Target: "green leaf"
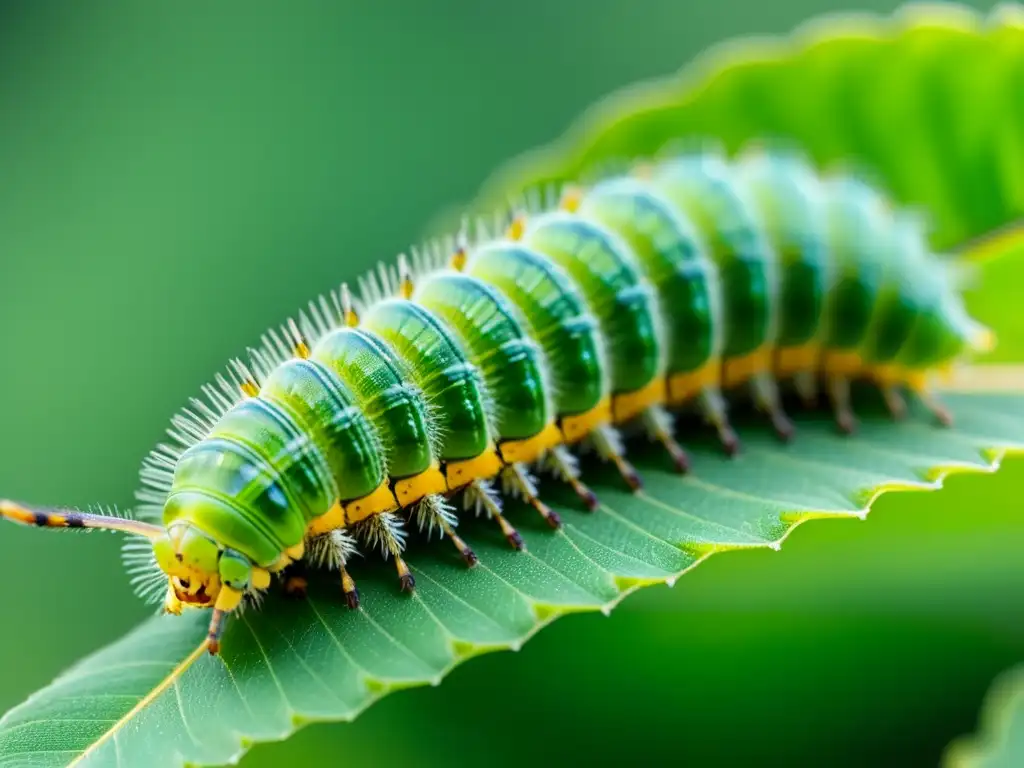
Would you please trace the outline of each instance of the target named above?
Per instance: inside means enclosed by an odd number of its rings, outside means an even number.
[[[586,112],[560,140],[508,164],[493,176],[472,208],[487,213],[504,205],[510,196],[535,186],[575,180],[600,164],[653,155],[675,140],[712,137],[734,153],[753,141],[768,139],[795,142],[823,167],[857,165],[902,204],[922,207],[932,220],[934,246],[945,249],[1011,224],[1008,235],[1024,238],[1024,229],[1014,227],[1024,216],[1024,80],[1024,13],[1018,5],[1002,5],[987,18],[963,6],[910,5],[892,18],[850,14],[820,17],[784,39],[746,39],[716,47],[673,77],[633,86],[609,97]],[[441,219],[450,228],[451,216]]]
[[[477,654],[518,647],[541,627],[567,612],[608,610],[637,587],[669,582],[715,553],[750,547],[777,548],[797,524],[814,519],[863,517],[877,494],[887,490],[936,489],[949,472],[992,472],[1006,452],[1024,452],[1024,372],[1015,367],[975,372],[971,388],[1014,390],[961,392],[946,396],[959,421],[953,431],[934,428],[922,417],[898,426],[874,415],[855,438],[837,437],[825,416],[805,416],[796,443],[781,447],[758,425],[743,429],[747,452],[730,463],[712,445],[691,443],[695,474],[683,479],[662,469],[657,456],[640,451],[637,460],[648,484],[644,495],[633,497],[589,474],[605,505],[596,515],[580,512],[552,487],[543,491],[567,521],[564,532],[550,532],[526,508],[509,510],[529,545],[528,554],[510,552],[493,526],[467,519],[462,530],[482,559],[479,567],[468,572],[447,543],[413,541],[408,554],[419,583],[414,597],[399,595],[389,566],[371,557],[352,568],[365,598],[360,612],[348,612],[327,575],[313,580],[308,602],[271,598],[265,608],[233,621],[224,639],[223,657],[211,658],[200,650],[208,614],[155,618],[106,649],[84,660],[0,720],[0,766],[223,764],[235,760],[254,742],[283,739],[307,721],[350,719],[390,691],[438,682],[451,668]],[[789,42],[746,66],[731,59],[732,70],[716,76],[694,75],[630,94],[637,114],[624,119],[621,98],[588,125],[602,128],[573,138],[556,162],[550,154],[501,178],[491,190],[552,178],[570,178],[593,160],[655,148],[669,135],[718,135],[733,149],[752,137],[773,133],[801,139],[820,162],[848,155],[867,161],[903,201],[927,204],[940,219],[939,243],[978,235],[1019,218],[1024,198],[1018,175],[1022,118],[1019,100],[986,98],[931,48],[933,44],[954,47],[986,86],[1010,89],[1021,72],[1019,52],[1010,57],[1019,28],[1009,24],[983,33],[940,28],[845,39],[804,48]],[[887,139],[886,115],[899,115],[928,141],[909,150]],[[901,111],[918,92],[929,94],[927,114]],[[967,116],[952,107],[968,103],[979,112]],[[881,79],[892,88],[862,88]],[[1006,250],[1013,237],[995,243]]]
[[[338,588],[325,577],[314,581],[308,602],[272,598],[264,610],[235,619],[225,636],[223,658],[212,658],[200,650],[208,614],[155,618],[118,642],[82,662],[0,720],[0,766],[112,765],[180,766],[184,763],[221,764],[237,758],[252,742],[281,739],[307,721],[351,719],[387,692],[437,682],[454,666],[480,653],[518,647],[540,628],[567,612],[609,610],[635,588],[672,581],[713,553],[748,547],[778,547],[797,524],[817,518],[863,517],[877,494],[890,489],[936,489],[949,472],[992,472],[1005,452],[1024,450],[1024,394],[948,393],[959,423],[951,431],[932,426],[922,415],[900,426],[870,415],[855,438],[840,438],[825,415],[804,417],[797,442],[783,447],[761,428],[746,429],[746,454],[730,462],[711,443],[694,446],[695,474],[682,478],[662,468],[658,455],[639,451],[637,462],[647,480],[647,491],[635,497],[590,475],[606,506],[592,515],[575,509],[555,488],[545,489],[567,522],[564,532],[551,532],[525,508],[510,511],[530,547],[526,554],[510,551],[495,527],[470,519],[463,525],[482,562],[468,571],[448,544],[415,542],[408,553],[419,584],[414,597],[399,595],[391,568],[371,557],[354,568],[364,597],[362,610],[346,610]]]
[[[1024,763],[1024,666],[1006,672],[997,678],[986,696],[981,713],[978,732],[970,737],[964,737],[953,742],[947,750],[943,763],[946,768],[1016,768]]]

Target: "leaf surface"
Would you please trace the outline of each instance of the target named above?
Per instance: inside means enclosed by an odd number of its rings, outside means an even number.
[[[979,730],[974,735],[956,740],[947,749],[943,762],[944,768],[1012,768],[1024,764],[1024,665],[1005,672],[996,679],[986,696],[979,721]]]
[[[607,98],[583,114],[559,141],[514,160],[492,176],[471,209],[489,213],[527,189],[581,179],[594,169],[651,156],[676,142],[706,138],[720,142],[732,154],[754,141],[781,141],[799,146],[821,167],[851,167],[873,179],[901,204],[921,208],[933,226],[933,245],[945,249],[1004,228],[1008,237],[1024,238],[1024,133],[1024,11],[1016,4],[1001,5],[986,17],[967,7],[914,3],[892,17],[840,14],[816,18],[786,38],[743,38],[712,49],[674,76],[629,87]],[[447,216],[439,222],[449,229],[453,219]]]
[[[371,557],[353,567],[363,595],[363,609],[350,613],[330,577],[314,578],[307,602],[272,597],[265,608],[232,621],[220,660],[198,650],[209,614],[154,618],[111,646],[86,659],[0,720],[0,766],[223,764],[237,758],[252,742],[282,739],[306,721],[350,719],[385,694],[402,688],[439,682],[452,667],[479,653],[518,647],[551,620],[571,612],[608,610],[637,587],[672,581],[711,554],[746,547],[778,547],[796,525],[815,518],[864,517],[873,499],[885,490],[938,488],[948,472],[992,472],[1005,452],[1024,450],[1024,395],[992,392],[946,394],[959,422],[953,431],[934,427],[922,415],[903,425],[869,415],[854,439],[837,436],[826,416],[807,416],[799,421],[800,439],[784,447],[761,428],[745,429],[745,454],[730,462],[709,442],[694,445],[694,475],[682,478],[663,468],[657,455],[639,451],[637,462],[647,482],[645,492],[635,497],[589,473],[605,505],[593,515],[576,509],[554,486],[544,490],[566,520],[564,532],[551,532],[526,508],[513,508],[510,514],[528,542],[528,553],[509,551],[495,526],[468,518],[462,528],[481,558],[480,566],[468,571],[447,542],[413,542],[408,555],[419,585],[413,598],[399,594],[391,568]]]
[[[300,603],[273,596],[262,612],[248,612],[229,626],[221,659],[200,651],[208,613],[151,619],[118,642],[84,660],[0,720],[0,766],[223,764],[237,759],[252,743],[285,738],[307,721],[350,719],[391,691],[438,682],[452,667],[482,652],[517,648],[543,626],[568,612],[609,610],[636,588],[672,581],[712,554],[748,547],[778,547],[795,526],[807,520],[864,516],[876,495],[887,490],[936,489],[949,472],[992,472],[1006,452],[1024,452],[1024,371],[1012,367],[974,371],[965,390],[945,397],[959,420],[954,430],[941,430],[920,417],[899,426],[869,415],[854,439],[836,436],[827,417],[808,415],[799,420],[799,440],[782,447],[759,425],[742,428],[746,451],[730,462],[713,445],[685,437],[694,457],[694,474],[683,479],[663,469],[656,454],[636,453],[647,489],[634,497],[590,469],[588,478],[605,504],[596,514],[584,513],[550,483],[542,492],[567,522],[563,532],[551,533],[530,509],[512,507],[509,515],[528,541],[528,553],[512,553],[493,525],[464,517],[461,530],[481,558],[479,567],[467,571],[448,542],[413,540],[408,555],[419,585],[413,597],[400,595],[391,568],[372,556],[352,566],[363,596],[363,609],[349,613],[329,576],[313,578],[309,600]],[[537,156],[500,177],[491,190],[575,174],[593,160],[657,148],[668,135],[719,135],[731,149],[766,131],[801,139],[820,162],[848,155],[868,161],[902,200],[930,206],[941,224],[940,243],[983,233],[1021,217],[1024,200],[1018,169],[1024,120],[1019,101],[991,99],[972,117],[952,109],[968,86],[932,45],[954,46],[1000,90],[1020,81],[1020,49],[1009,44],[1020,29],[1008,23],[983,34],[1009,36],[995,43],[976,30],[927,29],[892,40],[855,35],[799,50],[767,46],[772,64],[739,65],[691,93],[697,74],[674,80],[675,92],[658,91],[664,84],[630,93],[636,115],[623,119],[623,99],[604,107],[602,129],[576,135],[554,155]],[[911,121],[920,117],[899,100],[918,93],[930,93],[928,126],[936,114],[949,117],[922,146],[902,151],[877,121],[890,111]],[[920,59],[927,64],[893,79],[882,63],[909,67]],[[887,98],[884,88],[852,90],[856,82],[893,81]],[[821,85],[806,83],[808,68],[821,73]]]

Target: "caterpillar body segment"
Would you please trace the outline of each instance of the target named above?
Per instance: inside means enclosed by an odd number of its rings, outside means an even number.
[[[821,181],[803,158],[792,151],[751,153],[736,165],[739,184],[746,189],[778,262],[778,289],[775,296],[777,323],[772,369],[778,380],[792,379],[801,397],[810,405],[817,399],[817,373],[820,361],[825,299],[832,282],[832,266],[828,246]]]
[[[593,433],[611,431],[611,381],[604,343],[597,320],[588,307],[580,290],[567,273],[539,252],[512,240],[482,243],[464,265],[465,272],[492,286],[516,308],[524,329],[542,352],[556,420],[558,444],[576,445]],[[598,503],[593,493],[580,482],[575,462],[556,444],[545,458],[557,475],[570,484],[589,509],[594,509]],[[519,237],[523,234],[521,230],[512,234]]]
[[[665,401],[665,346],[655,297],[648,282],[642,278],[634,259],[627,252],[628,246],[607,230],[574,213],[558,211],[542,214],[526,222],[521,238],[524,244],[538,251],[567,273],[578,286],[598,324],[600,335],[603,339],[611,386],[611,419],[614,424],[627,424]],[[625,459],[617,435],[602,427],[593,431],[593,443],[602,456],[613,461],[629,485],[635,489],[640,487],[640,477]]]
[[[867,378],[881,387],[894,414],[902,410],[901,390],[911,388],[947,423],[950,416],[929,396],[929,376],[992,340],[965,312],[951,272],[927,247],[919,219],[893,209],[869,185],[848,177],[821,178],[797,155],[767,151],[732,162],[712,155],[690,153],[653,160],[641,173],[612,175],[516,216],[504,236],[462,234],[450,247],[368,276],[358,299],[344,286],[267,336],[246,362],[237,361],[171,422],[170,443],[159,445],[144,462],[136,519],[28,507],[0,500],[0,518],[38,526],[107,528],[131,534],[124,556],[137,591],[175,614],[187,606],[213,608],[207,647],[216,653],[227,616],[267,589],[276,573],[295,594],[303,591],[305,561],[337,570],[345,600],[354,609],[360,600],[348,563],[358,548],[377,548],[394,561],[401,589],[414,588],[413,574],[403,558],[407,521],[448,537],[469,566],[478,558],[457,532],[456,501],[493,519],[511,545],[522,550],[524,542],[503,509],[502,495],[521,497],[557,529],[561,520],[539,497],[533,472],[544,471],[569,484],[591,510],[599,503],[580,479],[574,452],[588,446],[613,465],[633,489],[642,482],[626,456],[622,433],[638,430],[660,443],[681,471],[687,456],[675,441],[672,410],[697,407],[732,453],[739,444],[726,415],[726,397],[747,388],[783,438],[793,431],[779,403],[778,381],[792,380],[809,401],[822,378],[842,430],[853,430],[850,381]]]
[[[600,222],[626,241],[641,271],[656,293],[660,307],[671,308],[659,312],[664,347],[665,400],[669,405],[680,406],[699,398],[707,419],[717,427],[723,443],[732,454],[738,449],[738,440],[729,426],[720,390],[723,325],[717,269],[695,227],[645,181],[627,176],[602,181],[589,190],[572,189],[566,196],[567,205],[589,219]]]
[[[490,397],[497,439],[496,451],[503,467],[504,488],[532,504],[554,528],[560,525],[559,517],[537,498],[535,487],[525,473],[524,466],[535,462],[563,441],[557,427],[551,387],[541,350],[524,328],[513,306],[493,288],[477,278],[457,271],[443,271],[429,276],[414,289],[413,298],[444,321],[454,332],[473,365],[479,370]],[[512,541],[521,541],[516,534]]]
[[[575,442],[587,434],[588,427],[610,420],[610,380],[597,320],[586,305],[580,292],[568,275],[538,252],[512,241],[482,244],[465,267],[465,272],[493,286],[519,311],[526,329],[542,350],[547,361],[554,405],[566,442]]]
[[[655,189],[692,220],[706,241],[710,256],[717,266],[721,288],[722,324],[724,328],[721,367],[721,386],[726,389],[745,387],[749,389],[757,406],[769,416],[777,434],[785,440],[791,437],[794,428],[782,408],[776,382],[772,375],[772,358],[778,332],[778,300],[780,280],[778,257],[765,232],[758,213],[736,172],[720,155],[706,152],[688,152],[657,164],[650,172],[650,181]]]

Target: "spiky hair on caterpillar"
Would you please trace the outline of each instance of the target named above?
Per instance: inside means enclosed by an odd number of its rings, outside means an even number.
[[[264,336],[244,360],[236,359],[173,418],[167,436],[143,462],[136,520],[0,504],[0,516],[29,525],[108,528],[136,535],[124,547],[131,580],[141,595],[176,613],[187,607],[214,608],[207,645],[216,653],[227,616],[263,594],[277,574],[293,594],[304,591],[306,562],[338,571],[347,604],[357,608],[360,596],[348,566],[355,551],[378,549],[395,564],[401,590],[414,590],[415,578],[404,558],[407,520],[451,540],[469,567],[478,557],[457,532],[456,495],[464,509],[491,518],[514,549],[526,544],[505,512],[504,497],[520,497],[557,530],[562,518],[540,498],[535,471],[571,486],[585,509],[599,510],[598,498],[582,481],[575,456],[588,449],[613,466],[630,489],[643,483],[628,459],[623,432],[647,435],[681,473],[689,469],[686,453],[676,440],[674,412],[693,409],[714,429],[728,454],[740,450],[727,405],[742,393],[752,398],[782,440],[794,437],[779,394],[779,381],[792,382],[810,405],[823,381],[841,430],[854,431],[849,382],[862,377],[879,384],[894,415],[902,415],[902,389],[913,389],[945,423],[950,417],[931,396],[928,377],[989,337],[967,314],[947,270],[927,248],[920,222],[888,206],[872,186],[847,176],[823,178],[800,155],[762,147],[735,160],[693,149],[633,162],[630,171],[590,175],[583,184],[530,192],[493,223],[464,224],[458,235],[420,247],[360,279],[358,296],[343,284]]]

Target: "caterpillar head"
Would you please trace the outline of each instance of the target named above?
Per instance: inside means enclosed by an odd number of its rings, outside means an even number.
[[[215,541],[191,523],[177,520],[167,530],[166,534],[152,541],[156,562],[168,578],[169,586],[164,608],[170,613],[180,613],[182,605],[200,608],[213,607],[224,585],[238,593],[245,593],[251,586],[253,566],[250,560],[240,553],[219,547]]]

